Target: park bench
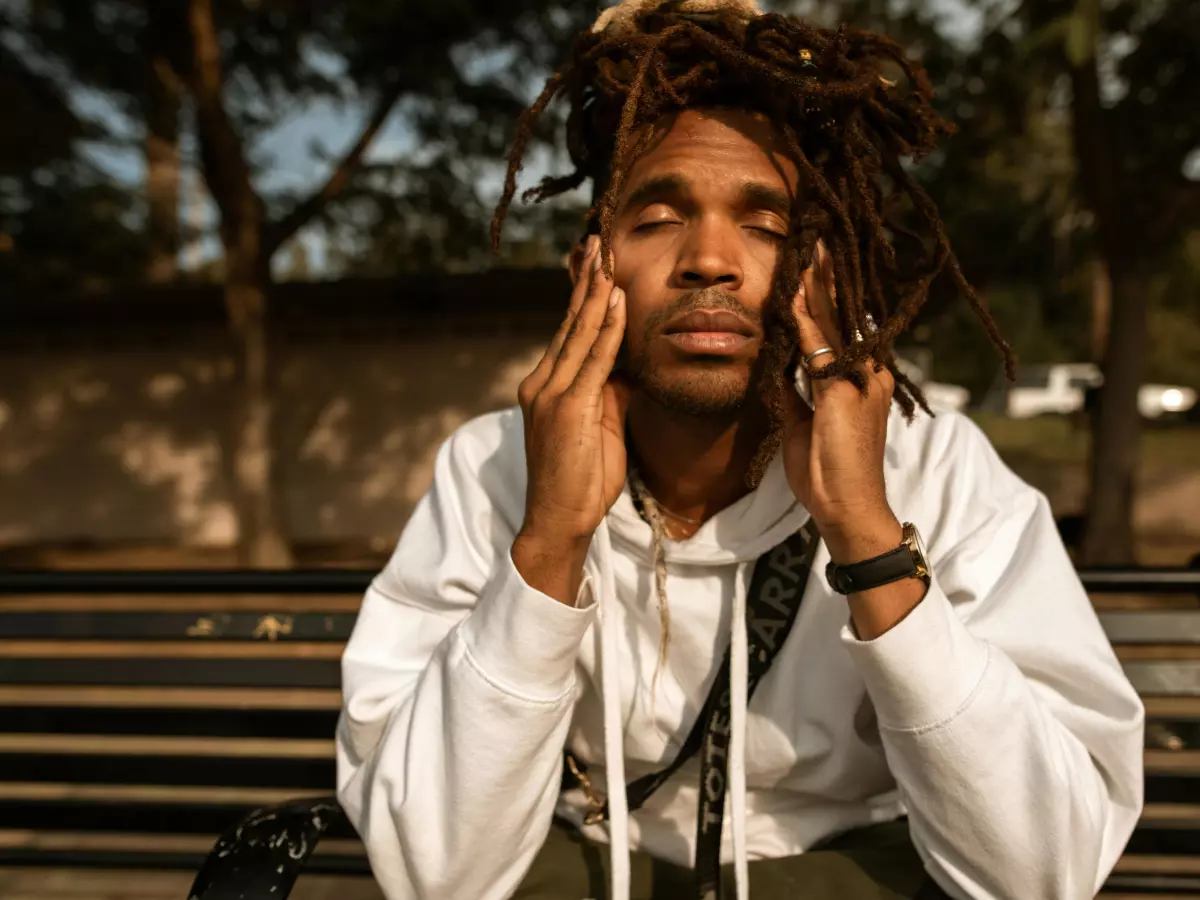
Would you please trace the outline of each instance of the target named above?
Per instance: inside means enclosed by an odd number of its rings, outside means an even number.
[[[332,797],[334,782],[333,735],[339,702],[339,657],[371,573],[322,569],[309,572],[0,572],[0,866],[199,870],[193,895],[203,900],[286,896],[299,872],[370,876],[365,854]],[[1108,632],[1133,682],[1147,702],[1146,814],[1104,892],[1108,900],[1200,896],[1200,571],[1084,572]]]

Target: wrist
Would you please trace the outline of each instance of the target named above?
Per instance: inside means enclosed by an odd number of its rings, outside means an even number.
[[[904,542],[903,526],[889,509],[872,514],[856,517],[833,526],[820,526],[820,533],[826,544],[833,562],[839,565],[849,565],[867,560],[896,549]]]
[[[511,550],[513,565],[528,586],[568,606],[574,606],[582,583],[584,566],[590,542],[574,538],[550,538],[522,531],[514,540]]]

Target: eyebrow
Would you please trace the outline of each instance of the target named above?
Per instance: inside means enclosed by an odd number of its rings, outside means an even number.
[[[626,199],[622,207],[623,210],[638,208],[668,199],[675,198],[688,192],[688,185],[686,179],[677,174],[664,174],[649,179],[633,190]]]
[[[740,193],[740,203],[744,208],[769,211],[777,214],[786,220],[790,218],[792,205],[792,198],[783,190],[757,182],[748,182],[742,185]]]
[[[630,192],[622,206],[622,210],[636,209],[658,202],[663,202],[678,198],[689,193],[689,185],[686,179],[678,174],[664,174],[649,179]],[[740,206],[746,209],[764,210],[775,213],[786,219],[790,217],[792,199],[786,191],[760,182],[746,182],[740,187],[738,201]]]

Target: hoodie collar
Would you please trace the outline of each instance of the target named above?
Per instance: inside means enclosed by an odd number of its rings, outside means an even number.
[[[663,543],[666,560],[672,563],[700,565],[722,565],[754,560],[802,526],[809,517],[806,509],[796,501],[786,477],[781,455],[777,454],[768,467],[758,488],[708,519],[691,538],[684,541],[665,539]],[[648,565],[652,564],[652,535],[650,527],[637,512],[628,483],[609,512],[607,519],[614,546]]]

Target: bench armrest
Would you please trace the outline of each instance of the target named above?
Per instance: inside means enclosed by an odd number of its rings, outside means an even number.
[[[341,819],[344,814],[334,797],[322,797],[297,800],[251,812],[219,838],[199,872],[188,895],[190,900],[285,900],[301,871],[322,836],[330,826]]]

